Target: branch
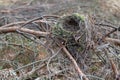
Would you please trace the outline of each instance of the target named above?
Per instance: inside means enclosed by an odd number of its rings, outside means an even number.
[[[20,24],[19,25],[23,24],[21,27],[25,26],[26,24],[34,22],[37,22],[40,23],[38,22],[43,23],[47,23],[43,20],[41,19],[46,18],[51,18],[49,17],[54,18],[60,18],[60,16],[54,15],[48,15],[44,16],[32,19],[33,20],[23,21],[15,22],[11,23],[1,26],[2,27],[8,27],[16,25]]]
[[[114,44],[120,46],[120,40],[119,39],[115,39],[106,37],[105,40]]]
[[[12,27],[5,27],[7,28],[0,27],[0,34],[5,33],[13,32],[17,32],[18,29],[19,31],[27,33],[32,34],[36,36],[42,36],[40,35],[45,36],[51,33],[47,32],[44,32],[32,30],[25,28],[20,28],[16,26]]]
[[[83,80],[89,80],[86,76],[81,70],[77,64],[77,63],[68,51],[65,47],[66,46],[63,46],[63,50],[69,58],[73,63],[75,67],[75,68],[77,71],[79,75],[83,77]]]
[[[115,64],[111,58],[110,60],[110,64],[111,62],[112,69],[114,73],[114,75],[116,79],[114,80],[119,80],[120,79],[120,75]]]

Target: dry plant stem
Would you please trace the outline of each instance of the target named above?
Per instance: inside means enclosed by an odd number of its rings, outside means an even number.
[[[29,20],[24,24],[19,28],[21,28],[30,23],[37,20],[42,20],[43,18],[54,17],[54,18],[58,18],[60,17],[55,15],[52,15],[48,16],[43,16],[30,20]]]
[[[36,22],[47,23],[43,20],[40,20],[43,18],[37,18],[30,20],[26,21],[22,21],[10,23],[2,26],[1,27],[5,28],[3,27],[8,27],[16,25],[19,25],[24,24],[20,27],[27,25],[25,24],[28,24],[32,22]],[[55,18],[59,18],[61,17],[54,15],[50,15],[52,16],[43,16],[44,19],[44,17],[47,18],[51,17]]]
[[[119,72],[118,71],[116,66],[112,59],[110,59],[110,64],[111,62],[112,69],[114,73],[114,75],[116,79],[114,80],[120,80]]]
[[[95,25],[108,26],[106,27],[116,28],[114,25],[102,23],[95,23]]]
[[[116,77],[117,74],[118,76],[118,71],[116,66],[112,59],[110,59],[110,64],[111,62],[112,69]]]
[[[42,68],[47,64],[41,64],[38,68],[34,68],[29,72],[28,72],[25,74],[21,76],[20,76],[19,80],[24,80],[28,78],[30,76],[36,72],[34,71],[38,71],[37,70]]]
[[[25,28],[20,28],[16,26],[12,26],[14,27],[10,27],[4,28],[0,27],[0,33],[2,34],[3,33],[16,32],[17,32],[18,29],[19,31],[27,33],[32,34],[36,36],[41,36],[39,35],[44,36],[45,36],[51,33],[47,32],[44,32],[32,30]]]
[[[30,76],[35,73],[36,71],[44,67],[47,65],[47,62],[46,61],[49,59],[49,57],[42,60],[39,60],[29,64],[27,64],[28,65],[23,66],[13,71],[18,71],[22,69],[31,66],[31,65],[41,62],[41,64],[38,66],[37,67],[33,67],[33,69],[32,70],[21,76],[20,76],[19,80],[27,79]],[[51,74],[50,76],[53,76],[59,73],[53,73],[53,74]],[[65,69],[64,71],[69,69]],[[63,72],[63,70],[62,71]],[[42,62],[41,61],[42,61]],[[52,61],[51,61],[52,62]]]
[[[24,24],[20,27],[18,28],[21,28],[30,23],[34,21],[43,19],[43,17],[39,17],[31,20],[29,20]]]
[[[47,60],[49,59],[49,57],[47,58],[33,62],[23,66],[18,68],[18,69],[13,70],[16,71],[17,71],[27,67],[35,64],[40,62],[43,63]]]
[[[11,23],[1,26],[3,28],[12,26],[17,25],[19,25],[27,23],[27,21],[18,21],[20,22],[15,22]],[[41,20],[37,20],[32,22],[38,22],[45,23],[45,21]]]
[[[105,40],[106,41],[110,42],[118,46],[120,46],[120,40],[119,39],[115,39],[106,37]]]
[[[75,67],[75,68],[80,76],[82,76],[83,80],[89,80],[86,76],[81,70],[77,64],[77,62],[75,60],[68,51],[65,47],[66,46],[63,46],[63,50],[69,58],[73,63]]]
[[[107,37],[111,34],[117,31],[116,27],[115,29],[106,34],[105,37]]]
[[[54,73],[51,73],[50,77],[57,75],[58,75],[63,72],[71,69],[68,68],[66,69],[65,69],[58,71]],[[46,75],[39,77],[34,80],[43,80],[43,78],[48,78],[49,75]]]
[[[50,75],[51,75],[51,73],[49,65],[52,59],[58,55],[61,50],[61,47],[56,53],[55,55],[55,53],[52,49],[51,51],[53,54],[49,59],[47,65],[47,69]]]

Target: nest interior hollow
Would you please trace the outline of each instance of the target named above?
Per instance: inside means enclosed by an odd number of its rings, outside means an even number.
[[[80,30],[80,24],[81,26],[80,22],[82,22],[82,20],[79,16],[73,15],[68,15],[70,16],[66,16],[62,18],[62,26],[64,30],[69,31],[75,32],[79,30]]]

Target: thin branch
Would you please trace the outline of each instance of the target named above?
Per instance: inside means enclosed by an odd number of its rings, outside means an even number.
[[[4,28],[0,27],[0,34],[3,33],[16,32],[17,32],[18,29],[19,31],[27,33],[32,34],[36,36],[45,36],[51,33],[47,32],[44,32],[32,30],[25,28],[20,28],[16,26],[12,27],[8,27]]]
[[[26,79],[33,74],[39,69],[43,68],[46,64],[44,63],[45,64],[41,64],[38,68],[34,68],[30,71],[23,75],[19,77],[19,80],[23,80]]]
[[[63,72],[70,70],[71,69],[67,68],[59,71],[55,71],[57,72],[51,74],[50,77],[57,75],[58,75]],[[43,78],[48,78],[48,75],[44,75],[44,76],[39,77],[34,80],[43,80]]]
[[[31,20],[25,21],[27,22],[20,27],[18,28],[21,28],[30,23],[34,21],[43,19],[43,17],[39,17]]]
[[[42,20],[44,18],[54,17],[55,18],[59,18],[59,16],[53,15],[49,15],[47,16],[43,16],[36,18],[35,18],[31,20],[29,20],[24,24],[19,28],[21,28],[30,23],[37,20]]]
[[[111,62],[112,69],[114,73],[114,75],[116,79],[114,80],[120,80],[120,75],[115,64],[111,58],[110,60],[110,64]]]
[[[18,25],[18,24],[24,26],[29,23],[34,22],[40,22],[45,23],[45,21],[40,19],[42,19],[42,17],[37,17],[39,18],[35,18],[31,20],[26,21],[22,21],[10,23],[2,26],[0,27],[8,27],[16,25]],[[49,16],[43,16],[43,18],[50,18],[51,17],[56,18],[60,18],[60,17],[55,15],[51,15]],[[24,25],[22,25],[22,24],[23,24]]]
[[[40,62],[44,63],[45,61],[49,59],[50,58],[44,58],[46,59],[39,60],[28,64],[18,68],[13,71],[17,71],[30,66]]]
[[[7,27],[15,26],[16,25],[20,25],[25,24],[29,21],[18,21],[20,22],[15,22],[11,23],[1,26],[2,28]],[[37,20],[32,22],[40,23],[38,22],[45,23],[45,21],[43,20]]]
[[[111,62],[112,69],[115,75],[118,75],[118,71],[116,66],[112,59],[110,59],[110,64]]]
[[[82,80],[89,80],[83,72],[82,72],[74,58],[73,58],[69,52],[65,47],[66,46],[63,46],[63,50],[69,58],[73,63],[75,67],[75,68],[80,76],[84,79]]]
[[[116,26],[110,24],[102,23],[95,23],[95,25],[105,26],[113,28],[116,28]]]
[[[118,46],[120,46],[120,40],[119,39],[115,39],[106,37],[105,40],[106,41],[110,42]]]
[[[107,33],[104,37],[107,37],[111,34],[117,31],[120,31],[120,27],[117,28],[116,26],[109,24],[99,23],[95,23],[95,25],[98,25],[105,26],[113,28],[113,30]]]
[[[54,53],[53,54],[49,59],[47,63],[47,69],[50,75],[51,75],[51,71],[50,70],[49,65],[52,59],[58,55],[62,48],[60,48],[56,53],[56,55],[53,50],[50,50]]]

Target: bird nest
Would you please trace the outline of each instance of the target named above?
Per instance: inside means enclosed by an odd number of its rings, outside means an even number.
[[[56,27],[55,27],[53,32],[55,32],[52,34],[55,34],[55,38],[56,37],[60,40],[64,41],[65,44],[68,49],[71,53],[74,58],[78,59],[78,56],[79,54],[84,52],[84,49],[86,49],[86,32],[85,28],[84,17],[79,14],[71,14],[73,15],[69,15],[61,17],[58,22]]]

